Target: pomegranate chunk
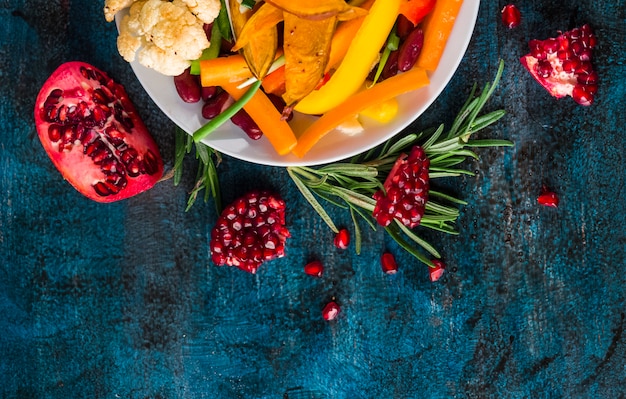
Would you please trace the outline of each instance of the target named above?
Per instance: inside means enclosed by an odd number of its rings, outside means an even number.
[[[384,273],[389,274],[393,274],[397,273],[398,270],[397,263],[393,254],[386,252],[381,257],[381,266]]]
[[[550,207],[554,207],[554,208],[558,207],[559,202],[559,198],[556,193],[551,190],[545,186],[543,186],[542,191],[537,200],[539,204],[545,206]]]
[[[340,309],[339,305],[335,302],[331,301],[323,308],[322,313],[323,318],[328,321],[334,320],[339,314],[340,313]]]
[[[254,274],[262,263],[285,255],[285,241],[291,235],[285,225],[285,202],[276,194],[265,191],[253,191],[236,200],[223,210],[211,233],[210,247],[212,260],[219,266],[225,265],[234,266]]]
[[[320,277],[322,276],[324,271],[324,267],[320,260],[315,260],[306,264],[304,268],[304,272],[308,275],[316,277]]]
[[[429,183],[429,160],[426,156],[425,152],[420,146],[414,146],[408,155],[404,154],[398,157],[383,185],[384,189],[376,192],[373,197],[376,201],[373,215],[379,224],[385,227],[395,218],[409,228],[413,228],[420,224],[428,197]]]
[[[592,104],[597,91],[598,77],[592,66],[592,51],[598,42],[589,25],[585,24],[581,27],[562,33],[556,37],[543,40],[531,40],[529,44],[530,52],[520,59],[521,63],[542,86],[555,98],[570,96],[580,105],[587,106]]]
[[[128,198],[151,188],[160,180],[163,170],[163,163],[157,146],[130,100],[123,86],[115,82],[104,72],[90,64],[75,61],[64,63],[53,72],[43,85],[36,99],[34,117],[39,138],[47,154],[65,179],[82,194],[96,202],[111,202]]]
[[[518,8],[514,4],[509,4],[504,7],[501,12],[502,16],[502,21],[504,25],[510,29],[517,27],[520,23],[521,19],[521,14]]]
[[[350,234],[348,230],[344,228],[339,230],[334,239],[334,244],[337,248],[342,249],[347,249],[348,246],[350,242]]]
[[[438,260],[432,260],[432,263],[436,266],[432,267],[429,267],[429,276],[431,281],[434,282],[438,281],[443,275],[445,270],[445,265],[442,261]]]

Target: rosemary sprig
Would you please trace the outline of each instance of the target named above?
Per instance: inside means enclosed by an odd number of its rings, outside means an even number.
[[[431,180],[440,178],[474,174],[470,171],[462,168],[461,164],[468,158],[479,158],[472,148],[477,147],[512,146],[511,142],[505,140],[485,139],[480,140],[471,138],[473,134],[490,126],[505,115],[504,109],[481,114],[482,110],[498,84],[503,71],[503,62],[501,61],[494,80],[477,93],[474,85],[467,100],[447,131],[444,125],[392,139],[371,150],[344,162],[317,167],[287,167],[288,173],[304,197],[332,230],[337,233],[337,227],[318,198],[329,203],[349,210],[354,223],[356,250],[360,253],[361,233],[357,219],[363,220],[375,231],[377,226],[372,214],[376,202],[372,197],[375,192],[383,188],[383,184],[390,170],[400,155],[416,145],[422,146],[430,161],[429,176]],[[427,228],[448,234],[458,234],[454,227],[460,213],[458,207],[466,204],[463,200],[431,189],[420,227]],[[430,257],[441,258],[441,254],[415,231],[408,228],[396,220],[384,229],[393,240],[423,263],[433,267]]]
[[[198,168],[196,176],[196,181],[192,190],[190,191],[185,211],[187,212],[194,204],[200,192],[204,189],[204,201],[207,202],[212,196],[218,214],[221,213],[222,208],[219,178],[217,171],[217,167],[221,161],[221,154],[214,149],[200,142],[194,142],[193,137],[180,128],[176,127],[174,173],[173,180],[175,187],[179,184],[181,180],[183,172],[183,162],[186,155],[190,153],[195,147],[195,157],[198,162]]]

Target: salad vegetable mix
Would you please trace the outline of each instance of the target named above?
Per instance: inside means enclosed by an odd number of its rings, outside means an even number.
[[[147,66],[159,71],[177,70],[176,78],[185,73],[204,89],[215,89],[227,92],[231,99],[222,105],[219,114],[192,135],[195,141],[200,141],[238,112],[246,112],[280,155],[293,154],[302,158],[324,136],[335,129],[342,130],[342,124],[351,123],[351,132],[359,131],[364,116],[382,123],[392,120],[398,107],[384,105],[394,102],[397,96],[429,84],[428,73],[436,69],[462,4],[462,0],[326,0],[313,2],[301,0],[272,0],[245,2],[238,0],[220,0],[220,9],[211,22],[206,20],[207,13],[199,14],[184,1],[130,0],[130,13],[122,19],[118,41],[119,51],[129,57],[138,54],[139,61],[151,59]],[[158,48],[153,30],[170,25],[169,17],[193,25],[197,37],[197,28],[201,23],[207,40],[194,42],[194,59],[184,61],[189,66],[180,72],[181,59],[174,57],[177,67],[164,67],[166,53],[189,54],[189,48],[175,50],[174,43],[185,45],[179,34],[172,36],[172,42]],[[309,116],[306,123],[296,131],[288,122],[294,112]],[[119,9],[119,5],[111,4],[107,16]],[[200,55],[197,50],[198,42],[205,46]],[[278,104],[268,96],[278,96],[282,102]]]

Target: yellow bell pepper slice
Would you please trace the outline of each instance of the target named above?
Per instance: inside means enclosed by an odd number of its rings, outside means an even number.
[[[376,0],[369,11],[357,33],[343,60],[328,82],[319,89],[312,92],[304,98],[295,106],[295,110],[302,113],[315,115],[324,113],[342,103],[349,97],[358,91],[365,80],[377,58],[380,49],[384,44],[394,24],[398,14],[401,0]]]
[[[371,106],[360,111],[359,115],[372,119],[380,123],[388,123],[395,118],[398,113],[399,109],[399,103],[396,97],[390,99]]]

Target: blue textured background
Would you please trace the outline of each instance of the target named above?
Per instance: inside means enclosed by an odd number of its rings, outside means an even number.
[[[151,191],[118,204],[100,205],[80,197],[56,172],[35,136],[32,114],[34,100],[43,81],[61,62],[79,59],[99,66],[125,85],[161,147],[168,169],[173,163],[173,127],[148,98],[115,49],[116,28],[103,20],[100,1],[9,0],[0,2],[0,188],[0,398],[12,398],[319,398],[626,398],[625,180],[626,104],[624,53],[626,7],[624,1],[519,1],[524,23],[512,32],[501,27],[499,11],[505,2],[482,2],[475,33],[466,56],[449,87],[413,127],[420,128],[451,120],[472,83],[491,81],[500,57],[507,63],[504,78],[489,107],[507,109],[508,115],[486,134],[515,141],[514,149],[480,149],[480,159],[467,165],[477,176],[443,182],[445,189],[470,201],[461,214],[458,237],[425,233],[442,251],[450,271],[440,283],[429,283],[426,269],[379,232],[365,230],[363,254],[333,248],[332,234],[298,194],[284,169],[259,166],[227,158],[220,168],[225,202],[252,188],[276,188],[289,205],[288,221],[292,232],[287,257],[263,266],[256,276],[209,264],[207,237],[216,217],[212,204],[198,203],[185,214],[186,192],[192,187],[195,165],[190,158],[182,186],[163,182]],[[594,106],[585,109],[566,99],[555,101],[533,81],[517,61],[531,38],[545,38],[584,22],[592,25],[599,38],[595,61],[602,82]],[[562,197],[559,209],[542,208],[535,203],[543,182],[552,187]],[[383,276],[377,259],[384,249],[395,253],[401,268],[397,276]],[[302,266],[311,256],[324,260],[328,272],[319,280],[303,275]],[[320,318],[320,308],[334,296],[344,309],[339,319],[329,324]],[[340,224],[351,224],[347,214],[334,213]]]

